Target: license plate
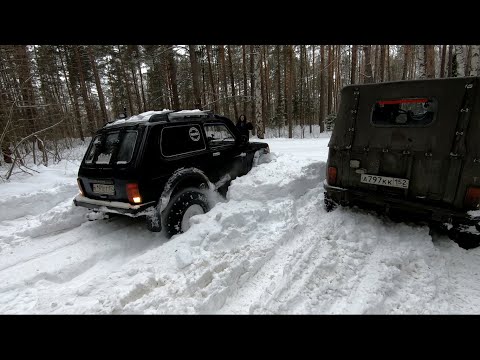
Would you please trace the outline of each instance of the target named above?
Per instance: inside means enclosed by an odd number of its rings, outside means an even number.
[[[99,194],[113,195],[115,194],[114,185],[98,184],[93,184],[93,192]]]
[[[362,183],[379,185],[383,186],[399,188],[406,189],[408,189],[409,185],[409,180],[407,179],[388,177],[375,175],[363,174],[361,176],[361,181]]]

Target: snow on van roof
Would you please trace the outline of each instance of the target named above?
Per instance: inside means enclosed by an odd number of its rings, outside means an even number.
[[[105,125],[106,127],[125,123],[146,122],[150,119],[151,116],[158,114],[164,114],[172,111],[168,109],[164,109],[161,111],[149,111],[136,115],[134,115],[126,119],[119,119],[113,122],[109,123]]]

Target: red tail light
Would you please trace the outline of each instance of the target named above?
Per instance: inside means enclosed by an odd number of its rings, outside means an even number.
[[[476,209],[480,208],[480,188],[478,187],[469,187],[467,190],[464,201],[464,205],[469,208]]]
[[[328,167],[327,180],[327,181],[329,185],[334,185],[336,184],[337,172],[337,168],[335,167]]]
[[[138,204],[142,202],[142,200],[137,183],[128,183],[126,186],[126,190],[129,202],[134,204]]]
[[[77,182],[79,190],[82,196],[84,196],[84,192],[82,182],[80,178],[77,178]]]

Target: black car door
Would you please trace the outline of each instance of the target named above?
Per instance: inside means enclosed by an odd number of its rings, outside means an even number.
[[[234,136],[225,124],[221,123],[204,123],[204,129],[208,146],[211,154],[210,165],[210,169],[215,178],[222,182],[228,179],[233,179],[244,173],[246,154],[240,150],[236,144],[236,140]]]

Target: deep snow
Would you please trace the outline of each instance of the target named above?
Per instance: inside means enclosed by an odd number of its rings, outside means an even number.
[[[271,161],[256,167],[247,175],[233,181],[226,200],[219,201],[209,213],[193,217],[191,229],[167,241],[162,233],[150,233],[142,220],[116,216],[107,220],[87,221],[87,209],[73,207],[72,200],[77,193],[76,174],[85,146],[77,148],[75,159],[46,167],[35,167],[40,173],[33,176],[18,174],[0,185],[0,313],[187,313],[292,314],[401,313],[413,314],[434,313],[478,313],[480,309],[480,249],[464,250],[444,236],[432,240],[427,227],[394,222],[357,209],[339,209],[327,214],[323,208],[323,187],[328,137],[314,139],[267,139],[272,152]]]

